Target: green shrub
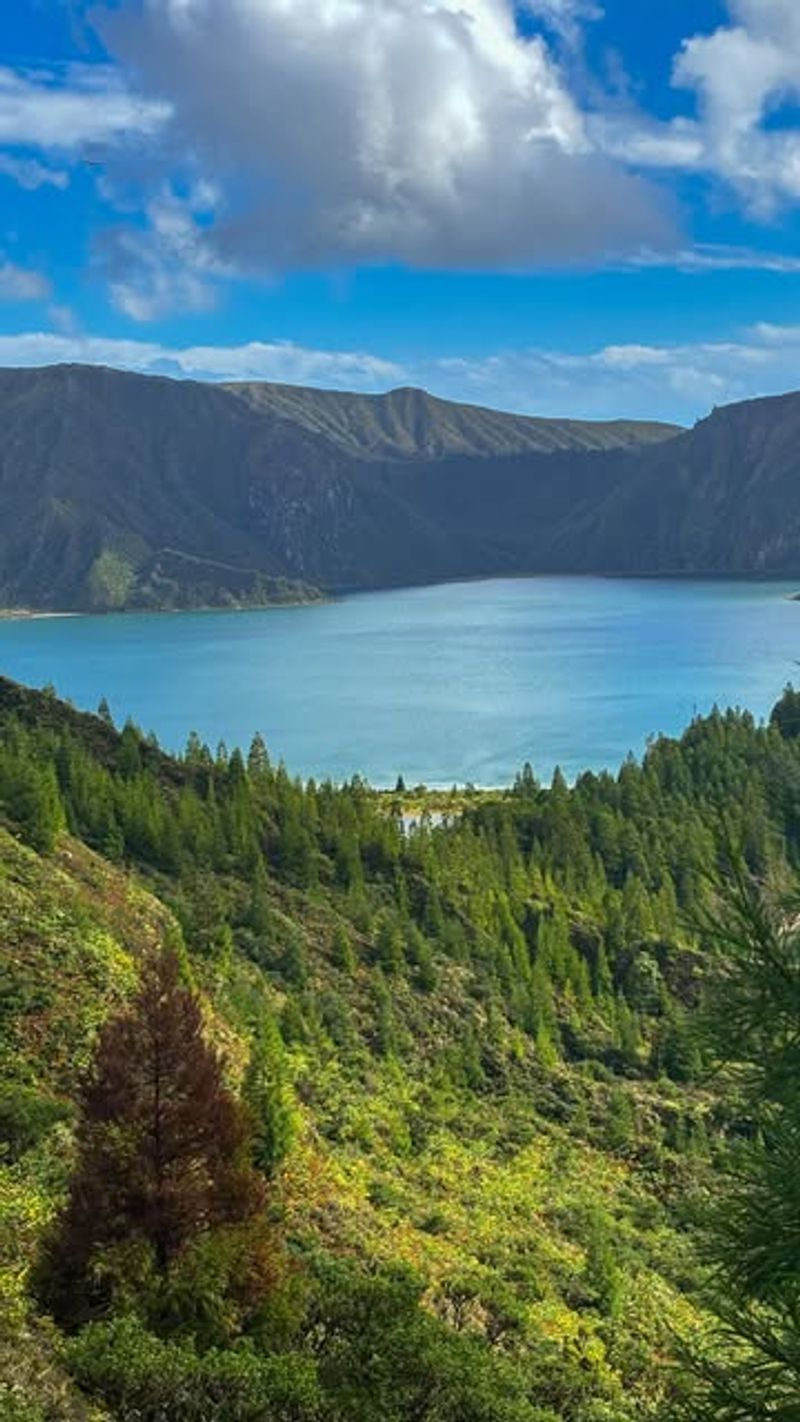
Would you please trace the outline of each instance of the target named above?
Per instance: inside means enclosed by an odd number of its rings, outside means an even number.
[[[319,1416],[320,1395],[314,1362],[297,1354],[260,1355],[248,1345],[200,1354],[191,1342],[167,1343],[148,1332],[136,1318],[128,1316],[109,1323],[91,1324],[66,1346],[66,1360],[79,1385],[112,1407],[118,1422],[227,1422],[314,1422]]]
[[[0,1155],[11,1161],[16,1161],[29,1150],[36,1146],[55,1124],[70,1115],[70,1110],[65,1104],[40,1092],[35,1088],[11,1083],[0,1086]]]
[[[4,1422],[45,1422],[44,1414],[39,1404],[27,1400],[17,1389],[0,1382],[0,1416]]]

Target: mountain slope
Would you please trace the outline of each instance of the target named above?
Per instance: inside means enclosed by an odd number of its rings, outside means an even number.
[[[157,575],[159,558],[174,553],[195,560],[228,563],[239,571],[254,569],[265,577],[280,577],[246,529],[246,494],[249,464],[260,459],[259,432],[245,409],[217,388],[126,376],[108,370],[64,367],[0,373],[0,602],[38,606],[109,606],[134,604],[140,570],[148,577]],[[303,590],[288,588],[285,594],[303,596]],[[224,590],[224,578],[210,574]]]
[[[24,1422],[86,1416],[78,1395],[52,1402],[54,1337],[36,1313],[25,1283],[45,1226],[59,1206],[70,1165],[75,1096],[101,1022],[124,1005],[152,949],[182,940],[214,1040],[224,1045],[231,1081],[239,1084],[259,1021],[273,1023],[279,1078],[291,1098],[294,1128],[273,1187],[272,1212],[291,1241],[303,1287],[275,1333],[244,1340],[215,1312],[234,1387],[237,1356],[251,1366],[288,1346],[329,1381],[338,1366],[360,1391],[345,1407],[329,1396],[318,1410],[238,1410],[227,1389],[218,1403],[178,1410],[191,1382],[181,1376],[183,1333],[166,1332],[171,1366],[149,1378],[146,1348],[67,1349],[81,1385],[107,1399],[116,1422],[153,1422],[180,1414],[196,1422],[273,1418],[279,1422],[559,1422],[653,1422],[670,1379],[661,1368],[670,1325],[694,1322],[692,1248],[681,1227],[680,1193],[705,1167],[714,1101],[693,1077],[682,1015],[693,1002],[697,951],[683,939],[676,912],[694,902],[721,830],[704,784],[770,791],[800,750],[732,717],[692,728],[693,745],[652,747],[647,773],[629,762],[620,778],[544,791],[525,778],[513,793],[474,797],[448,826],[401,834],[392,801],[355,782],[340,789],[300,785],[256,751],[246,762],[194,752],[181,761],[166,756],[128,725],[120,737],[106,721],[0,679],[0,938],[7,948],[0,1002],[0,1138],[0,1414],[15,1379],[32,1405]],[[437,1365],[431,1395],[408,1399],[409,1367],[386,1301],[359,1371],[349,1331],[369,1328],[367,1284],[393,1280],[412,1269],[425,1304],[421,1325],[473,1346],[481,1407],[440,1402],[458,1381]],[[496,1366],[506,1370],[524,1409],[484,1394]],[[791,809],[764,792],[778,835]],[[52,814],[54,789],[69,835]]]
[[[237,383],[227,387],[255,409],[290,420],[301,427],[327,437],[347,452],[365,458],[384,460],[465,456],[499,457],[527,453],[613,449],[661,441],[679,433],[676,426],[655,422],[618,421],[600,422],[536,418],[509,414],[488,408],[445,401],[416,388],[400,388],[378,396],[264,383]]]
[[[717,409],[691,431],[637,424],[599,425],[528,419],[439,401],[416,390],[373,397],[272,386],[213,386],[84,367],[0,372],[0,605],[55,609],[256,605],[319,596],[319,592],[384,587],[465,577],[560,572],[649,573],[800,573],[800,486],[797,479],[800,394]]]
[[[411,391],[375,398],[253,387],[231,389],[84,367],[54,367],[35,371],[0,371],[0,605],[66,608],[188,605],[268,601],[311,596],[308,583],[331,589],[422,581],[501,570],[507,563],[496,537],[485,537],[483,508],[468,520],[459,515],[461,473],[452,452],[466,449],[464,479],[484,504],[507,469],[525,497],[548,484],[547,455],[519,453],[545,444],[574,446],[577,459],[588,441],[626,445],[639,432],[644,440],[673,431],[645,426],[598,427],[533,421],[447,404]],[[508,519],[518,538],[518,519],[512,502]],[[535,497],[525,524],[538,517]]]
[[[740,1072],[705,1054],[696,1010],[711,968],[720,961],[719,898],[710,887],[735,842],[758,881],[782,881],[799,863],[795,786],[800,772],[795,692],[765,728],[744,712],[716,712],[611,774],[542,786],[525,770],[511,791],[454,798],[445,823],[400,830],[405,797],[378,795],[357,779],[339,788],[296,781],[255,742],[247,759],[192,744],[183,758],[169,757],[142,735],[0,678],[0,1416],[22,1422],[98,1422],[88,1397],[107,1404],[112,1422],[344,1422],[651,1422],[677,1415],[686,1378],[672,1360],[676,1331],[697,1339],[702,1320],[691,1205],[718,1190],[727,1144],[740,1142],[751,1126]],[[38,1314],[30,1271],[73,1164],[77,1096],[103,1020],[123,1009],[154,951],[178,945],[234,1090],[246,1079],[252,1045],[270,1040],[268,1097],[250,1097],[281,1149],[270,1156],[270,1217],[292,1249],[291,1292],[275,1279],[275,1307],[253,1319],[224,1307],[225,1272],[215,1251],[182,1258],[161,1285],[127,1251],[97,1256],[120,1289],[98,1303],[98,1320],[66,1340]],[[267,1402],[250,1387],[302,1376],[319,1384],[306,1403]]]
[[[607,482],[603,497],[556,533],[550,556],[564,567],[632,572],[800,573],[800,394],[789,394],[718,408],[690,432],[684,432],[665,447],[642,450],[624,466],[624,477],[612,485]]]

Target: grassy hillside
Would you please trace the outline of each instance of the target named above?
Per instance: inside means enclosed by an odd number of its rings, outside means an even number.
[[[0,372],[0,606],[73,610],[254,605],[312,598],[316,590],[379,586],[533,568],[553,484],[560,489],[563,477],[547,464],[554,451],[577,462],[557,505],[570,515],[582,490],[595,487],[594,468],[585,466],[586,451],[628,448],[675,433],[672,427],[622,422],[603,425],[534,420],[448,403],[411,390],[376,398],[269,386],[226,387],[73,366]],[[511,479],[511,513],[496,536],[482,529],[497,484]],[[480,493],[477,510],[465,520],[450,464],[464,460]],[[413,489],[405,477],[414,469],[421,474]]]
[[[534,418],[439,399],[422,390],[410,388],[396,389],[384,395],[367,395],[264,383],[238,383],[227,387],[256,409],[283,418],[332,440],[347,452],[367,459],[396,460],[461,456],[499,457],[524,453],[547,454],[558,451],[605,450],[665,440],[679,433],[679,427],[658,422],[616,420],[604,422]]]
[[[676,1336],[702,1322],[689,1204],[704,1192],[740,1103],[703,1078],[702,1046],[692,1027],[710,948],[690,925],[736,836],[754,872],[786,873],[798,861],[800,750],[793,738],[734,713],[695,723],[680,742],[656,742],[642,765],[543,789],[526,770],[511,793],[476,799],[452,825],[400,832],[402,802],[355,783],[342,789],[293,783],[256,742],[247,757],[214,758],[194,740],[176,761],[139,736],[7,683],[0,683],[0,920],[2,939],[2,1326],[6,1415],[27,1422],[86,1416],[94,1406],[121,1420],[206,1417],[220,1368],[287,1369],[296,1391],[256,1413],[215,1404],[220,1422],[249,1418],[528,1422],[639,1422],[677,1404],[683,1377],[668,1365]],[[258,1024],[271,1023],[273,1098],[290,1125],[272,1182],[272,1214],[294,1262],[292,1298],[276,1301],[270,1334],[238,1337],[217,1321],[197,1360],[189,1342],[125,1311],[66,1342],[39,1316],[25,1284],[44,1229],[60,1205],[70,1169],[75,1096],[100,1023],[129,997],[155,945],[183,943],[232,1087],[241,1089]]]

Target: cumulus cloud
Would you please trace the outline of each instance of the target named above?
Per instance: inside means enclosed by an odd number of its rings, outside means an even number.
[[[694,37],[686,41],[675,65],[675,82],[697,92],[706,163],[717,173],[731,182],[755,205],[768,208],[779,198],[800,198],[800,135],[794,122],[780,122],[780,107],[800,99],[800,9],[795,0],[728,0],[733,24],[719,28],[711,35]]]
[[[729,22],[711,32],[687,37],[673,62],[673,85],[694,93],[697,113],[660,123],[636,111],[598,113],[589,126],[599,147],[619,160],[651,169],[679,169],[709,175],[734,188],[754,217],[769,217],[781,203],[800,200],[800,132],[792,106],[800,100],[800,6],[796,0],[728,0]]]
[[[136,322],[212,307],[223,278],[292,268],[397,261],[424,267],[525,270],[543,266],[610,261],[645,265],[665,261],[690,270],[757,265],[776,271],[794,271],[791,258],[775,257],[756,263],[692,248],[676,234],[664,186],[674,170],[713,176],[734,188],[754,215],[769,216],[781,202],[800,200],[800,129],[789,106],[800,101],[800,0],[727,0],[729,20],[710,33],[688,36],[674,60],[673,83],[695,95],[695,112],[663,122],[591,84],[578,99],[575,54],[584,26],[602,13],[593,0],[264,0],[106,0],[99,26],[118,65],[68,65],[43,71],[0,69],[0,173],[29,188],[67,185],[69,164],[87,156],[105,166],[121,154],[146,196],[136,217],[105,240],[104,253],[112,303]],[[216,198],[207,210],[191,196],[211,186]]]
[[[695,112],[662,122],[631,105],[601,106],[587,117],[587,129],[597,148],[609,157],[643,171],[666,173],[670,170],[696,173],[725,185],[737,198],[750,218],[769,221],[781,207],[800,201],[800,128],[797,121],[797,106],[800,101],[800,5],[797,0],[727,0],[728,22],[709,32],[687,36],[672,63],[672,85],[693,95]]]
[[[221,259],[254,268],[395,260],[421,266],[487,267],[576,262],[668,240],[669,224],[654,190],[596,149],[583,115],[541,33],[521,34],[511,0],[312,0],[144,0],[143,4],[109,13],[102,30],[108,42],[149,93],[165,98],[174,111],[175,132],[184,136],[202,171],[227,187],[228,208],[214,226]],[[587,7],[562,0],[538,0],[523,9],[572,25]]]
[[[128,139],[154,135],[169,118],[169,105],[161,99],[144,99],[131,93],[113,68],[95,65],[71,65],[59,70],[21,72],[5,67],[0,68],[0,145],[5,147],[34,148],[66,152],[95,144],[115,144]]]
[[[107,13],[102,33],[138,85],[171,108],[176,138],[226,195],[204,244],[223,264],[245,272],[378,261],[430,267],[516,269],[661,255],[698,271],[713,265],[707,251],[691,263],[673,228],[660,180],[676,169],[712,176],[734,186],[754,211],[765,213],[781,198],[800,198],[800,131],[775,110],[800,95],[800,6],[796,0],[727,0],[731,20],[711,33],[688,36],[674,62],[673,83],[694,92],[697,112],[663,122],[594,87],[592,101],[579,102],[547,36],[577,45],[585,25],[602,12],[589,0],[325,0],[136,0]],[[196,271],[184,279],[186,305],[200,299]],[[133,305],[144,314],[146,305],[134,292]]]

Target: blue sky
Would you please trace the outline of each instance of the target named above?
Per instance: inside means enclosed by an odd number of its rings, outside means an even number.
[[[716,403],[800,387],[800,2],[794,0],[356,0],[15,0],[0,11],[0,364],[87,360],[200,378],[263,378],[369,390],[416,383],[447,396],[543,414],[697,419]]]

